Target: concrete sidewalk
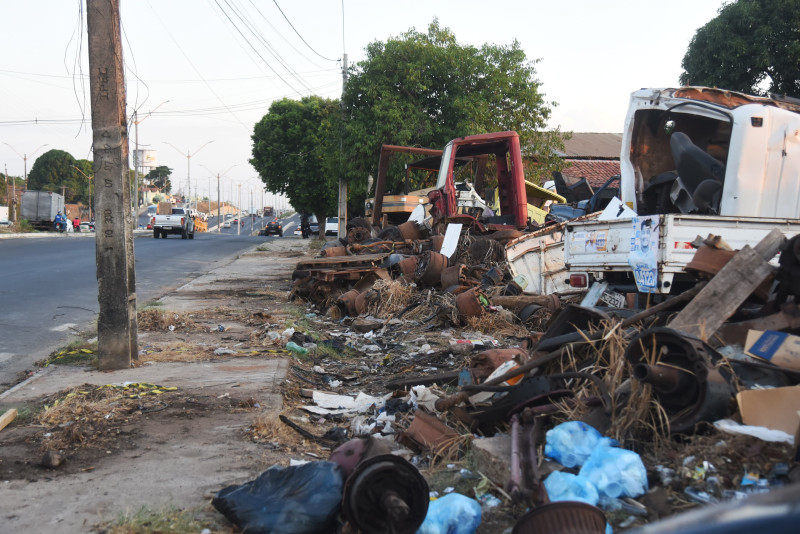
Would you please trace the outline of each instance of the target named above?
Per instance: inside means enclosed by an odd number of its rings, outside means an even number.
[[[151,413],[145,409],[131,415],[122,427],[116,427],[116,435],[98,445],[101,450],[64,450],[65,464],[53,469],[38,465],[52,432],[22,417],[0,432],[0,512],[8,532],[86,532],[101,521],[113,520],[125,512],[134,512],[143,506],[156,511],[166,506],[201,509],[208,506],[208,498],[224,486],[248,480],[271,465],[286,460],[285,452],[271,451],[247,438],[245,433],[256,417],[281,408],[283,400],[279,388],[287,373],[287,360],[271,350],[256,354],[243,350],[237,356],[206,356],[215,346],[238,350],[256,328],[246,320],[217,319],[212,310],[226,308],[248,316],[271,305],[273,317],[288,305],[285,298],[294,265],[307,249],[307,240],[275,239],[241,254],[231,263],[198,278],[162,298],[158,310],[178,314],[195,314],[213,325],[225,323],[224,333],[204,326],[200,334],[139,332],[139,350],[161,350],[164,338],[174,339],[185,353],[206,354],[197,361],[155,362],[130,369],[106,372],[78,366],[50,365],[0,396],[0,410],[15,406],[23,412],[44,398],[77,386],[135,383],[145,382],[177,390],[153,400],[143,396],[142,404],[160,402],[166,407]]]

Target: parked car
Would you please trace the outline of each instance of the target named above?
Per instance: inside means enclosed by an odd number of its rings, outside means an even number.
[[[259,233],[259,235],[267,236],[272,235],[283,236],[283,227],[281,222],[276,218],[267,223],[263,229]]]
[[[81,226],[80,227],[79,231],[83,233],[84,232],[91,232],[95,231],[94,224],[87,221],[82,221],[79,226]],[[151,225],[149,223],[148,225],[148,229],[151,229]]]
[[[338,235],[338,217],[327,217],[325,224],[325,235]]]

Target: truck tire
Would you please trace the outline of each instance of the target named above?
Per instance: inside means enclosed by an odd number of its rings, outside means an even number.
[[[153,237],[154,239],[158,239],[159,235],[159,231],[157,230],[153,230]]]
[[[181,234],[181,238],[185,240],[186,239],[188,239],[188,235],[186,231],[187,230],[182,230]]]
[[[167,232],[163,230],[161,232],[161,237],[162,239],[166,239],[167,237]]]

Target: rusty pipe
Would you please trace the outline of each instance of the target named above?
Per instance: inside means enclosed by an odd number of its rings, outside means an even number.
[[[447,411],[451,408],[459,404],[468,400],[470,395],[468,392],[463,391],[447,397],[436,400],[434,404],[437,411],[443,412]]]
[[[692,376],[688,371],[676,367],[663,365],[659,364],[655,365],[651,365],[644,363],[639,363],[633,366],[633,377],[638,381],[649,384],[658,392],[666,394],[671,394],[689,390],[696,385],[695,381]]]

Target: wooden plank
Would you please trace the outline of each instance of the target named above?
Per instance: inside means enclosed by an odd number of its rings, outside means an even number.
[[[746,246],[738,252],[675,318],[668,326],[696,338],[707,340],[738,308],[757,287],[772,274],[774,268],[753,248]],[[767,254],[771,247],[765,246],[760,250]]]
[[[4,413],[0,418],[0,430],[1,430],[13,421],[16,417],[18,413],[17,409],[13,408]]]

